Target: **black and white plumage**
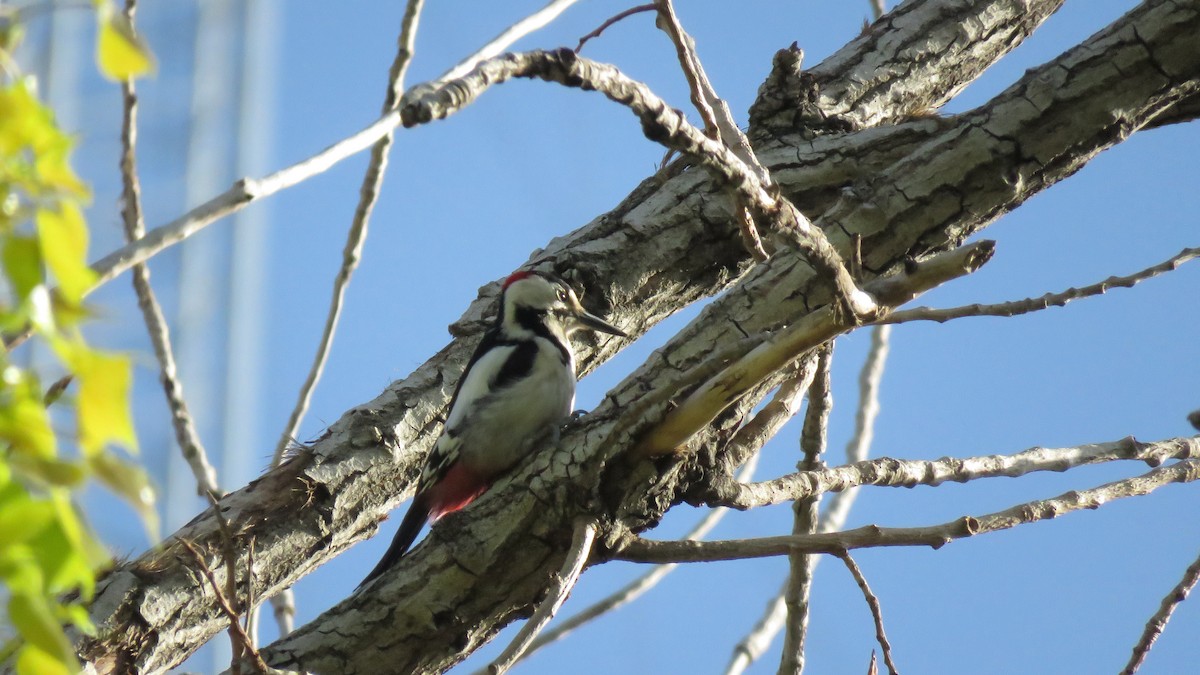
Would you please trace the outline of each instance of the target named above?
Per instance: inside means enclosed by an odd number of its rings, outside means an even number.
[[[515,272],[504,283],[498,316],[469,361],[453,395],[445,427],[423,467],[414,498],[386,554],[359,586],[360,588],[395,564],[406,552],[424,525],[468,504],[489,488],[493,481],[551,435],[573,410],[576,380],[575,360],[569,339],[570,334],[580,329],[592,329],[624,337],[626,333],[584,310],[572,288],[557,276],[540,272]]]

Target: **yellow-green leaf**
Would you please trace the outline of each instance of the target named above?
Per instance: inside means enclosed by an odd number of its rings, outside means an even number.
[[[151,73],[155,66],[153,54],[143,39],[137,32],[124,14],[113,11],[103,11],[98,14],[97,62],[103,75],[113,81],[122,81],[139,77]]]
[[[0,407],[0,439],[7,441],[14,453],[34,458],[53,459],[56,454],[56,440],[45,409],[38,398],[21,395],[20,388],[15,388],[11,393],[15,397],[8,405]]]
[[[37,534],[54,519],[55,509],[51,503],[32,499],[26,494],[13,494],[0,503],[0,550],[23,542]]]
[[[46,657],[62,664],[69,664],[71,671],[79,671],[73,650],[60,625],[54,617],[46,599],[23,593],[17,593],[10,598],[8,606],[9,618],[16,629],[29,644],[44,652]]]
[[[108,441],[114,441],[131,450],[136,450],[137,444],[129,407],[131,372],[130,362],[127,357],[82,349],[76,349],[70,364],[79,380],[79,392],[77,401],[80,441],[85,454],[90,456],[100,452]]]
[[[14,457],[14,463],[23,476],[33,479],[47,486],[74,487],[82,483],[88,476],[86,468],[78,462],[54,458],[32,457]]]
[[[88,232],[80,208],[71,202],[60,202],[58,209],[43,208],[38,210],[36,218],[42,257],[58,281],[63,297],[72,304],[78,304],[95,282],[97,276],[86,263],[88,240]]]
[[[67,664],[58,660],[49,654],[31,645],[24,645],[18,653],[16,670],[19,675],[72,675],[78,671],[78,664],[73,660]]]
[[[78,588],[83,597],[89,597],[94,590],[95,578],[94,566],[89,563],[87,552],[82,541],[75,540],[68,531],[73,523],[64,523],[59,512],[60,518],[54,521],[52,526],[45,528],[36,536],[30,539],[28,543],[44,576],[45,589],[53,593],[62,593]]]
[[[5,273],[14,292],[15,300],[18,304],[24,301],[32,289],[42,282],[41,259],[37,240],[33,237],[11,236],[4,241],[2,256]]]
[[[121,460],[111,453],[105,452],[88,458],[89,465],[98,479],[116,493],[124,498],[137,510],[143,521],[149,539],[154,543],[160,539],[158,518],[155,506],[156,498],[147,474],[141,467]]]

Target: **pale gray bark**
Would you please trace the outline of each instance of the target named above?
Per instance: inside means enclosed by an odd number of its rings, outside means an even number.
[[[530,484],[501,483],[471,509],[470,518],[449,516],[394,573],[262,653],[272,665],[332,673],[377,672],[382,658],[391,669],[434,673],[462,659],[506,624],[533,611],[570,542],[570,522],[584,512],[601,517],[601,549],[627,530],[649,527],[677,500],[705,494],[710,477],[727,475],[726,459],[715,450],[766,385],[739,404],[690,445],[704,449],[687,462],[626,460],[619,454],[661,410],[650,407],[619,434],[611,434],[614,410],[630,408],[723,345],[805,315],[829,302],[830,289],[788,250],[751,270],[725,191],[706,172],[684,170],[645,181],[617,208],[534,255],[532,264],[572,271],[596,309],[635,336],[693,300],[733,287],[605,400],[599,410],[568,428],[559,451],[543,453],[515,474]],[[781,188],[845,252],[852,234],[860,235],[868,277],[899,268],[905,260],[952,247],[1042,189],[1068,176],[1093,157],[1200,91],[1200,12],[1193,3],[1148,1],[1110,29],[1026,76],[986,105],[964,116],[904,120],[908,114],[940,105],[1035,27],[1059,2],[909,1],[819,67],[798,77],[778,67],[761,91],[749,136]],[[254,597],[269,597],[376,530],[377,521],[399,503],[438,431],[443,408],[498,290],[492,283],[453,328],[460,338],[375,399],[347,412],[313,446],[220,503],[242,534],[256,539]],[[81,655],[100,672],[150,671],[173,666],[225,625],[176,542],[117,568],[101,585],[92,612],[101,636],[81,643]],[[195,542],[214,570],[223,569],[217,519],[208,511],[176,534]],[[613,355],[618,344],[579,349],[585,371]],[[977,12],[989,30],[963,30],[966,12]]]

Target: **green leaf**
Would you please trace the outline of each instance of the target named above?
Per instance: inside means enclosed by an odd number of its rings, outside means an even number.
[[[116,493],[124,498],[137,510],[143,521],[149,539],[153,542],[158,542],[160,537],[155,494],[145,471],[137,465],[125,462],[107,451],[88,458],[89,463],[97,478]]]
[[[42,283],[41,258],[37,239],[32,237],[18,236],[10,236],[4,243],[2,254],[4,270],[14,292],[16,304],[23,303],[34,287]]]
[[[45,598],[24,593],[14,593],[8,603],[9,617],[13,625],[29,644],[45,653],[46,657],[61,664],[69,665],[71,671],[79,671],[73,650],[60,625],[54,617],[48,602]],[[18,672],[27,672],[22,670],[18,664]]]
[[[144,40],[136,31],[128,18],[122,13],[112,10],[110,6],[102,5],[98,17],[97,62],[103,75],[113,81],[122,81],[135,78],[151,73],[155,67],[153,54]]]
[[[56,209],[43,208],[38,210],[36,219],[42,256],[58,282],[63,297],[72,304],[78,304],[95,283],[96,275],[86,263],[88,232],[81,212],[76,204],[62,201]]]
[[[52,503],[32,499],[27,493],[6,493],[7,497],[0,501],[0,550],[6,549],[13,545],[24,542],[37,534],[55,519],[55,509]]]
[[[77,400],[80,440],[85,455],[92,455],[100,452],[108,441],[118,442],[132,451],[136,451],[137,443],[129,407],[131,376],[131,367],[128,357],[98,352],[85,347],[75,346],[71,351],[69,363],[79,380],[79,392]]]
[[[6,406],[0,406],[0,440],[7,441],[13,452],[33,458],[52,459],[56,456],[56,440],[46,411],[39,399],[29,396],[27,392],[20,392],[25,387],[15,387],[12,392],[13,400]]]
[[[79,588],[82,597],[90,597],[95,583],[93,566],[89,564],[86,551],[82,541],[78,541],[68,533],[70,526],[59,519],[29,541],[29,545],[39,566],[44,574],[46,590],[57,594]]]
[[[87,468],[78,462],[54,458],[32,457],[14,457],[14,464],[24,477],[35,480],[43,485],[69,488],[79,486],[88,476]]]
[[[65,662],[55,659],[52,655],[45,652],[32,645],[25,645],[19,651],[17,661],[17,675],[71,675],[79,671],[78,664],[72,655],[71,661]]]

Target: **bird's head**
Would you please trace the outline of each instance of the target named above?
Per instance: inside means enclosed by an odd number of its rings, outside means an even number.
[[[533,271],[521,271],[513,274],[503,283],[501,323],[507,331],[517,333],[525,331],[536,334],[541,326],[565,337],[578,330],[589,329],[624,337],[628,337],[625,332],[585,310],[573,289],[563,279],[548,273]]]

